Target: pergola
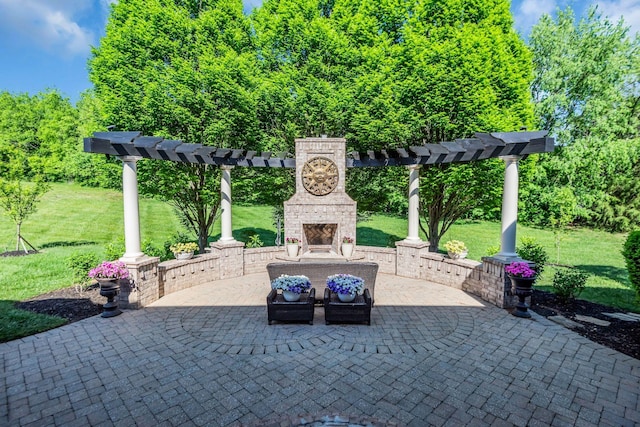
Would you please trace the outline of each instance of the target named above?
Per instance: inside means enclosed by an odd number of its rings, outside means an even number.
[[[528,154],[550,152],[554,150],[554,139],[547,136],[547,131],[523,131],[515,132],[477,133],[471,138],[404,148],[393,148],[346,153],[346,167],[369,167],[406,166],[409,170],[409,218],[407,242],[419,242],[419,169],[423,166],[447,163],[467,162],[499,157],[505,161],[505,178],[503,188],[501,251],[497,256],[506,259],[518,257],[515,251],[518,195],[518,161]],[[231,215],[231,179],[230,172],[233,167],[257,167],[296,168],[296,161],[293,154],[284,152],[276,153],[213,147],[155,136],[145,136],[136,131],[98,132],[84,140],[84,152],[118,156],[123,162],[123,193],[126,252],[122,259],[134,261],[142,257],[140,242],[136,162],[143,158],[218,166],[222,168],[221,191],[222,195],[221,204],[222,211],[220,244],[235,242],[232,236]]]

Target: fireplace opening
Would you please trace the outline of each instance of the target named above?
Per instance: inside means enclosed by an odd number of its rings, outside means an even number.
[[[331,252],[334,246],[334,241],[336,234],[338,224],[303,224],[304,234],[309,252],[314,253],[327,253]]]

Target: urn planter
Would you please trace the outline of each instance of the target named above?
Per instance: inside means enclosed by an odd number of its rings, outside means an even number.
[[[299,248],[298,244],[286,244],[286,248],[288,256],[291,257],[297,257],[298,255]]]
[[[351,257],[353,253],[354,249],[354,244],[352,243],[342,243],[341,247],[342,255],[347,258]]]
[[[520,277],[509,274],[509,277],[515,289],[515,293],[519,300],[515,310],[512,314],[517,317],[525,318],[529,318],[532,316],[528,311],[528,306],[524,300],[532,295],[532,287],[537,277]]]
[[[118,303],[115,299],[119,293],[120,288],[119,279],[115,278],[96,278],[100,286],[100,295],[107,298],[107,303],[103,305],[103,312],[100,316],[105,318],[114,317],[119,315],[123,312],[118,307]]]

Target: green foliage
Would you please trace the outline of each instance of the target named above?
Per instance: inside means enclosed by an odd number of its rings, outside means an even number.
[[[249,236],[246,245],[247,248],[256,248],[264,246],[264,244],[261,240],[259,235],[257,233]]]
[[[65,160],[76,147],[78,140],[78,120],[77,111],[66,98],[62,97],[58,91],[47,91],[34,96],[26,94],[13,95],[7,92],[0,92],[0,161],[0,177],[11,179],[31,179],[38,175],[46,175],[49,181],[60,181],[70,177]]]
[[[520,258],[535,263],[535,269],[538,275],[542,274],[548,259],[548,255],[544,247],[533,238],[529,237],[524,237],[520,239],[520,245],[516,248],[516,252]]]
[[[20,180],[12,181],[6,181],[0,178],[0,207],[9,218],[16,224],[17,232],[16,250],[18,250],[22,240],[21,228],[24,221],[26,219],[36,211],[38,203],[42,197],[50,188],[48,184],[39,179],[30,184],[24,185]]]
[[[630,233],[625,242],[622,253],[625,259],[625,263],[627,268],[630,282],[635,289],[636,297],[640,302],[640,230],[635,231]]]
[[[116,260],[120,258],[124,255],[125,251],[125,243],[123,238],[120,238],[105,245],[104,249],[106,260]]]
[[[637,84],[640,74],[640,38],[630,34],[623,21],[613,23],[602,17],[593,6],[586,17],[577,22],[571,9],[559,11],[555,19],[545,14],[533,29],[529,38],[534,61],[535,73],[532,90],[539,127],[550,131],[559,145],[553,155],[538,156],[536,167],[523,182],[522,195],[522,220],[541,225],[551,224],[553,218],[548,215],[544,206],[554,199],[553,190],[568,188],[576,199],[575,212],[576,222],[613,231],[627,231],[640,225],[640,202],[636,196],[638,192],[638,157],[640,153],[640,111],[638,104]]]
[[[500,249],[500,244],[496,244],[498,245],[493,245],[488,247],[486,250],[486,256],[491,257],[499,253]]]
[[[571,299],[574,299],[580,295],[585,288],[589,275],[588,273],[573,269],[562,268],[557,270],[554,275],[552,286],[554,291],[560,299],[566,302]]]
[[[256,123],[253,91],[256,72],[248,21],[243,14],[241,0],[220,2],[211,0],[194,3],[154,0],[123,0],[115,3],[99,48],[94,49],[90,64],[90,76],[103,111],[105,123],[114,124],[120,129],[136,129],[147,135],[163,135],[209,146],[243,148],[255,141]],[[141,161],[139,165],[139,180],[141,193],[155,196],[171,202],[185,224],[198,236],[200,250],[204,249],[212,226],[217,216],[220,202],[220,170],[216,167],[169,162]]]
[[[500,182],[504,173],[504,166],[500,165],[501,161],[484,161],[471,164],[445,164],[426,167],[421,170],[420,201],[421,218],[420,225],[430,244],[430,251],[437,251],[439,241],[451,226],[473,208],[479,206],[489,209],[500,204],[500,192],[497,187],[489,188],[483,183],[488,182]]]
[[[99,264],[100,260],[95,253],[82,251],[76,251],[66,258],[66,266],[72,271],[73,277],[73,284],[78,286],[78,289],[84,289],[91,281],[88,275],[89,270],[90,270]]]

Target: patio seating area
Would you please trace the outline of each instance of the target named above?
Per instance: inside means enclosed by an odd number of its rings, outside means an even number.
[[[251,426],[322,425],[323,420],[331,425],[417,426],[434,425],[640,425],[640,361],[602,346],[534,314],[531,320],[519,319],[460,290],[420,280],[379,273],[376,282],[376,300],[370,316],[371,324],[280,323],[268,324],[265,297],[271,292],[267,272],[212,282],[173,293],[140,310],[125,310],[122,315],[108,319],[98,316],[12,342],[0,344],[1,378],[0,425],[133,426]],[[323,307],[315,306],[316,319],[323,319]]]

